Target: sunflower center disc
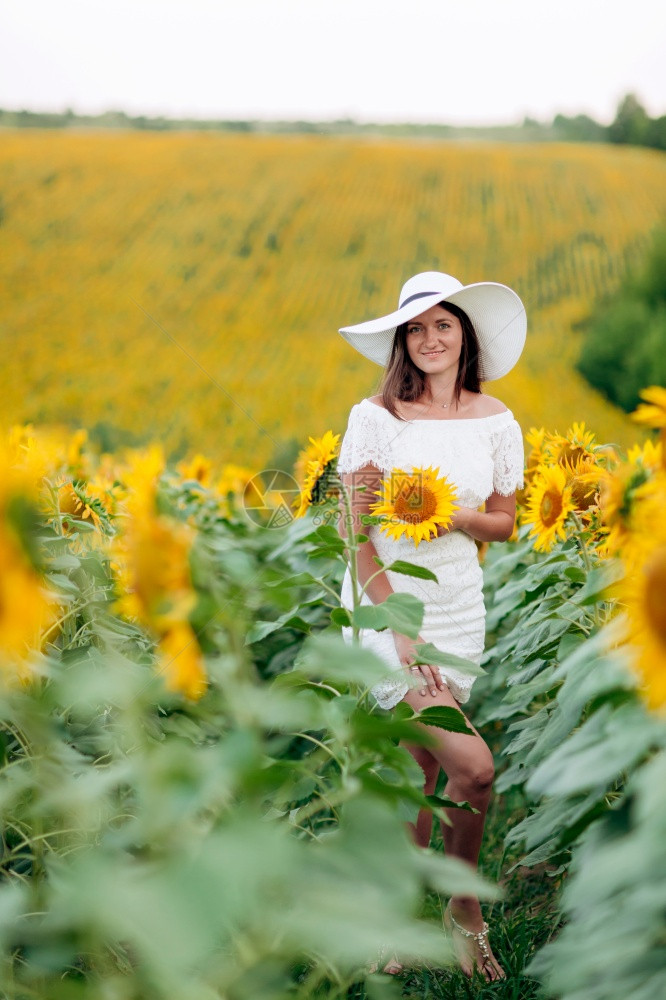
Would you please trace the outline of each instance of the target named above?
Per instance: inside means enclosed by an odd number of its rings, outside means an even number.
[[[420,489],[414,489],[400,494],[397,498],[395,504],[395,512],[399,519],[409,524],[418,524],[429,519],[436,513],[437,503],[436,497],[427,486]]]
[[[666,547],[661,547],[654,555],[646,569],[645,604],[645,609],[648,620],[661,643],[666,647]]]
[[[543,524],[548,528],[555,524],[562,511],[562,507],[561,496],[556,492],[549,492],[545,492],[540,505],[540,513]]]
[[[577,511],[585,511],[595,504],[594,490],[590,485],[582,482],[575,477],[571,482],[572,498]]]

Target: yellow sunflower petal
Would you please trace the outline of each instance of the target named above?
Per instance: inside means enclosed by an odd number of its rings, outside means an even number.
[[[646,402],[640,404],[632,415],[632,419],[638,423],[655,428],[666,428],[666,388],[658,386],[652,386],[641,390],[640,395]]]

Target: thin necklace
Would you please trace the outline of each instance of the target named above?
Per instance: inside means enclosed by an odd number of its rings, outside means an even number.
[[[452,405],[453,401],[453,399],[451,402],[445,403],[437,403],[438,406],[442,408],[448,408]],[[436,400],[432,399],[428,405],[429,409],[434,403],[435,405]]]

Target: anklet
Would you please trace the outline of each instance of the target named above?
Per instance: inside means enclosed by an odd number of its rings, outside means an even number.
[[[465,937],[474,939],[478,944],[484,958],[490,961],[491,957],[488,948],[488,937],[489,927],[485,920],[483,922],[483,930],[477,933],[468,930],[460,925],[454,917],[449,903],[447,907],[449,915],[453,924],[457,931]]]

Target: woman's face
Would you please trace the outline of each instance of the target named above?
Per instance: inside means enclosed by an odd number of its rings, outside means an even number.
[[[441,305],[435,305],[412,320],[407,324],[406,345],[409,356],[416,367],[426,374],[433,375],[449,371],[457,375],[463,336],[462,325],[459,319]]]

